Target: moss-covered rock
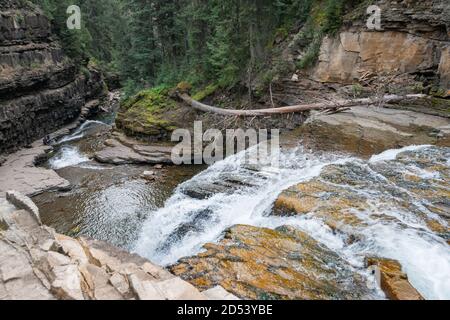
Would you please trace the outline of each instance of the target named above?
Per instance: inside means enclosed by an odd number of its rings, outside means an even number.
[[[143,90],[134,96],[122,102],[116,121],[118,129],[122,130],[125,134],[151,140],[161,140],[169,138],[171,133],[178,128],[185,126],[189,117],[187,114],[191,111],[180,106],[171,96],[169,87],[156,87],[155,88]]]
[[[181,81],[177,86],[177,91],[179,91],[181,93],[189,93],[191,91],[192,87],[193,86],[189,83],[185,81]]]

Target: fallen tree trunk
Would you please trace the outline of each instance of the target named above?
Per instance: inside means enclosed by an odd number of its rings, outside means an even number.
[[[415,94],[402,96],[394,95],[387,95],[381,98],[369,98],[355,99],[339,100],[331,102],[324,102],[298,105],[275,108],[251,110],[245,110],[225,109],[207,105],[193,99],[188,94],[179,94],[180,99],[197,110],[227,116],[255,117],[260,116],[268,116],[280,114],[299,113],[314,110],[324,110],[337,111],[342,108],[346,108],[363,105],[373,105],[381,103],[389,103],[398,102],[406,100],[413,100],[427,98],[427,96],[422,94]]]

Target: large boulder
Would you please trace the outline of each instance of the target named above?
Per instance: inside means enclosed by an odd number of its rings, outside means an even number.
[[[450,118],[435,116],[413,111],[374,107],[360,107],[354,107],[350,110],[333,115],[313,113],[308,121],[299,129],[298,134],[306,143],[310,143],[321,149],[352,152],[360,156],[369,156],[383,151],[412,145],[435,144],[443,146],[450,146]]]
[[[208,244],[204,246],[205,252],[201,253],[194,257],[181,259],[179,263],[171,267],[171,271],[201,289],[210,289],[219,285],[240,298],[249,299],[357,299],[370,297],[370,291],[364,284],[360,276],[352,270],[346,262],[336,254],[306,234],[291,227],[286,226],[274,230],[243,225],[239,225],[231,228],[225,232],[224,239],[217,244]]]
[[[192,124],[195,117],[195,112],[188,108],[184,107],[171,97],[171,93],[168,88],[164,88],[156,87],[156,88],[144,90],[132,97],[124,101],[121,106],[116,120],[117,128],[121,130],[129,136],[136,137],[146,141],[170,140],[172,132],[178,128],[189,128]]]
[[[10,198],[26,210],[20,210],[4,199],[0,198],[0,299],[17,300],[134,300],[204,300],[217,298],[230,299],[230,294],[221,289],[204,294],[190,284],[174,276],[164,269],[139,256],[127,252],[103,242],[82,238],[76,239],[58,234],[53,229],[40,225],[33,213],[26,211],[33,209],[30,199],[10,192]]]

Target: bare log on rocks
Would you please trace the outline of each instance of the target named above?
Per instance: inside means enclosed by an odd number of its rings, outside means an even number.
[[[427,95],[419,94],[414,94],[402,96],[396,95],[386,95],[383,97],[339,100],[333,101],[289,106],[277,108],[250,110],[245,110],[225,109],[207,105],[195,100],[186,94],[179,94],[180,99],[197,110],[209,113],[213,113],[226,116],[254,117],[263,116],[268,116],[280,114],[298,113],[315,110],[319,110],[334,112],[343,111],[340,109],[347,109],[351,107],[365,105],[372,105],[401,102],[402,101],[422,99],[427,98]]]

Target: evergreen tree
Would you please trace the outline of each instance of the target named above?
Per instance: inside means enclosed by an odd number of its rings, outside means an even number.
[[[304,40],[312,43],[306,54],[307,59],[300,64],[307,66],[314,61],[323,34],[335,32],[340,27],[344,5],[359,1],[328,0],[133,0],[32,0],[43,7],[51,19],[55,30],[60,37],[67,53],[75,59],[84,60],[90,58],[106,69],[119,71],[126,83],[128,92],[160,84],[174,84],[179,81],[186,80],[197,86],[212,84],[224,87],[231,86],[239,81],[250,82],[267,60],[275,34],[287,34],[292,27],[306,24],[309,28]],[[81,7],[83,28],[79,31],[66,29],[67,7],[74,3]],[[310,14],[314,5],[321,8],[321,24],[317,27]]]

